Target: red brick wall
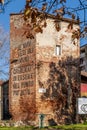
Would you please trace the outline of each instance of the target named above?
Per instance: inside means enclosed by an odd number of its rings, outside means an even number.
[[[55,56],[56,57],[49,58],[45,58],[40,55],[41,54],[42,54],[43,49],[39,48],[38,55],[39,53],[39,58],[37,61],[37,67],[36,86],[36,105],[38,109],[38,113],[42,113],[46,115],[45,118],[45,125],[47,125],[54,122],[58,124],[72,123],[76,122],[76,99],[79,97],[80,93],[80,76],[79,69],[78,65],[75,64],[75,61],[77,61],[79,65],[79,60],[74,58],[68,59],[68,57],[67,56],[64,60],[62,56],[59,60],[59,58]],[[39,88],[40,90],[42,88],[46,91],[44,92],[39,92]],[[44,52],[46,53],[46,49],[48,53],[49,51],[49,46],[48,49],[46,48]]]
[[[52,125],[52,123],[55,124],[60,124],[75,123],[76,121],[76,99],[79,97],[80,93],[80,79],[79,60],[80,53],[79,44],[79,39],[76,39],[72,40],[72,32],[79,28],[78,25],[73,25],[73,30],[67,29],[67,27],[69,23],[67,22],[60,22],[60,26],[61,30],[58,32],[56,31],[54,26],[53,19],[49,19],[51,18],[47,19],[47,27],[43,29],[43,33],[40,33],[36,35],[36,45],[37,43],[36,50],[36,60],[37,64],[36,77],[36,104],[38,112],[39,113],[41,113],[45,114],[45,122],[44,120],[45,125],[49,125],[48,124]],[[56,55],[55,51],[56,49],[56,45],[60,45],[61,47],[61,55]],[[42,88],[42,93],[41,91]]]
[[[47,27],[43,29],[43,33],[39,33],[35,35],[33,31],[33,33],[35,37],[35,39],[30,39],[25,35],[27,31],[27,30],[31,32],[31,27],[30,29],[29,25],[27,29],[26,24],[24,21],[22,17],[22,15],[11,15],[11,24],[10,22],[11,30],[11,34],[10,32],[11,37],[10,41],[11,49],[11,53],[10,74],[10,110],[12,114],[14,119],[19,120],[32,119],[33,116],[36,111],[36,120],[38,123],[38,117],[37,115],[41,113],[45,114],[45,125],[51,124],[54,123],[61,124],[68,123],[72,123],[76,122],[76,100],[80,93],[80,83],[79,62],[79,39],[75,39],[74,44],[73,43],[72,36],[72,32],[77,28],[78,30],[78,25],[74,25],[74,26],[73,30],[67,29],[68,24],[70,24],[65,21],[61,22],[61,29],[58,33],[54,28],[53,19],[47,19]],[[55,49],[56,45],[60,45],[62,49],[62,53],[60,56],[56,56],[55,53]],[[16,112],[16,117],[15,115]],[[29,114],[32,113],[31,115]]]
[[[26,33],[26,26],[24,26],[25,22],[24,24],[23,18],[20,18],[20,15],[15,16],[14,14],[12,17],[11,15],[11,20],[10,25],[11,29],[10,36],[11,36],[10,41],[11,50],[10,57],[10,92],[10,110],[13,117],[13,119],[20,120],[18,119],[23,120],[31,118],[31,115],[28,114],[31,113],[35,112],[35,82],[36,77],[35,72],[35,64],[36,60],[35,51],[35,39],[32,39],[26,38],[25,31]],[[31,111],[30,109],[31,107]],[[32,110],[33,108],[34,110]]]

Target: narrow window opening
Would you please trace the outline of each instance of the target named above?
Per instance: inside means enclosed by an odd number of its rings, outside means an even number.
[[[61,55],[61,46],[60,45],[56,45],[56,53],[55,51],[56,55]]]

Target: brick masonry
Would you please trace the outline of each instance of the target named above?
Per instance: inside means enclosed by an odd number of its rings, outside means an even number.
[[[76,100],[78,96],[79,98],[80,92],[80,80],[79,61],[80,51],[79,43],[79,39],[75,38],[76,39],[72,39],[72,34],[73,32],[78,30],[79,28],[78,24],[74,23],[73,25],[73,29],[67,28],[69,24],[69,21],[65,20],[59,22],[61,28],[58,32],[55,28],[54,23],[54,19],[49,17],[47,18],[46,23],[47,21],[47,26],[43,29],[43,33],[36,33],[29,27],[27,28],[25,22],[23,18],[23,14],[12,14],[10,18],[10,27],[11,25],[10,34],[10,44],[11,48],[10,53],[10,104],[10,110],[13,116],[13,119],[18,120],[30,120],[30,119],[34,120],[38,123],[38,114],[42,113],[45,114],[44,123],[46,125],[72,123],[76,122]],[[26,30],[30,30],[31,33],[31,30],[34,37],[33,40],[27,37],[27,39],[25,34]],[[56,47],[58,44],[61,48],[61,55],[56,55]],[[34,115],[36,116],[31,116]]]

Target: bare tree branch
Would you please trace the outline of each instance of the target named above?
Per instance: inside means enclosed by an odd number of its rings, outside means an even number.
[[[0,29],[0,80],[7,80],[9,75],[9,54],[10,50],[9,43],[9,34],[5,32],[3,28],[1,26]]]
[[[60,15],[64,17],[72,18],[72,20],[74,19],[78,21],[80,21],[81,31],[82,35],[81,35],[82,37],[80,38],[87,38],[87,32],[85,28],[87,27],[87,16],[86,18],[87,12],[87,0],[78,0],[75,6],[75,3],[72,3],[75,1],[71,1],[71,5],[72,6],[68,7],[68,1],[70,0],[33,0],[29,3],[29,7],[30,6],[34,8],[35,8],[39,9],[37,10],[40,11],[51,14],[56,15],[56,13],[54,14],[55,9],[57,11],[57,15]],[[44,11],[42,8],[43,8],[43,5],[45,5],[44,7]],[[63,8],[63,11],[62,11],[59,9]],[[46,2],[47,4],[47,5],[45,4]],[[59,12],[61,11],[62,13]]]

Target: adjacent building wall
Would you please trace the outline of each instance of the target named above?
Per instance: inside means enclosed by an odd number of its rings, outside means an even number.
[[[2,87],[3,93],[2,91],[3,99],[3,119],[6,120],[11,118],[11,116],[9,112],[9,81],[5,81],[4,83],[3,81]]]
[[[3,90],[2,85],[3,81],[0,81],[0,120],[4,119],[3,118]]]
[[[86,71],[87,73],[87,45],[84,45],[80,47],[80,65],[81,71]]]
[[[87,72],[83,71],[81,71],[81,97],[87,97]]]

